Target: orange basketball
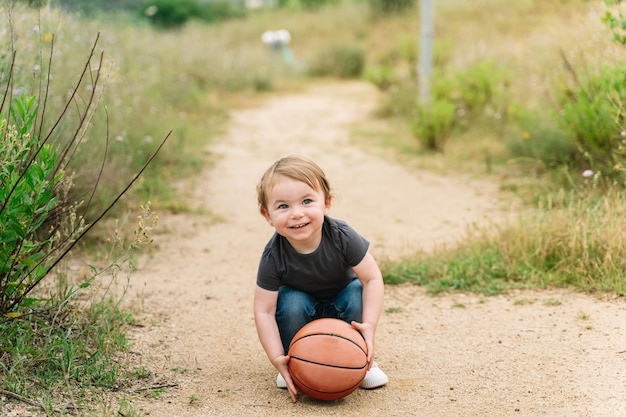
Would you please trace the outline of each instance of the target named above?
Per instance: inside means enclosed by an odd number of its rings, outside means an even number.
[[[300,391],[311,397],[322,400],[335,400],[346,396],[356,390],[366,375],[368,365],[367,358],[367,348],[363,337],[360,332],[344,321],[332,318],[322,318],[308,323],[297,332],[290,344],[289,353],[290,358],[289,369],[293,382]]]

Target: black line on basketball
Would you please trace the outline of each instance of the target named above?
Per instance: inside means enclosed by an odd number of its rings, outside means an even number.
[[[291,345],[293,345],[299,341],[304,339],[306,338],[318,336],[330,336],[340,338],[350,342],[351,343],[357,347],[364,353],[366,353],[366,352],[360,345],[349,338],[338,334],[332,333],[311,333],[303,336],[292,342]]]

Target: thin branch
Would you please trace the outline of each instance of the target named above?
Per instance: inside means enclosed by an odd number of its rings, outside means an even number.
[[[22,396],[13,392],[2,389],[0,389],[0,394],[4,395],[6,396],[33,406],[37,407],[43,411],[48,415],[43,405],[35,401]]]
[[[135,393],[160,389],[171,388],[176,387],[179,385],[177,384],[161,384],[157,385],[154,385],[147,387],[134,390]]]
[[[41,137],[44,122],[45,118],[45,114],[47,106],[48,96],[50,88],[50,84],[52,67],[53,60],[54,42],[54,37],[53,35],[51,42],[50,52],[48,60],[48,65],[46,75],[46,83],[43,102],[41,106],[41,118],[39,128],[37,133],[37,137]],[[41,77],[40,79],[40,86],[41,84]],[[40,43],[41,46],[41,40]]]
[[[86,121],[82,120],[81,121],[73,137],[80,137],[73,147],[72,153],[66,158],[66,163],[63,169],[66,169],[84,138],[95,114],[95,110],[92,110],[89,117]],[[85,111],[85,116],[88,114],[89,110],[92,106],[93,99],[99,82],[103,60],[103,54],[101,54],[97,75],[95,80],[92,79],[92,93],[88,104]],[[96,100],[96,104],[102,102],[104,92],[109,80],[110,74],[108,74],[104,82],[104,84],[100,89],[100,94]],[[105,106],[107,137],[107,146],[109,139],[108,112]]]
[[[78,135],[85,125],[88,116],[93,105],[97,87],[100,77],[103,59],[103,51],[100,55],[99,67],[97,72],[95,81],[92,84],[92,90],[88,102],[85,107],[85,111],[81,118],[75,131],[72,135],[70,140],[65,150],[59,159],[59,166],[64,160],[65,162],[64,170],[67,167],[71,158],[66,158],[69,151],[72,147],[78,147],[84,136]],[[93,54],[90,56],[89,63],[93,55]],[[80,86],[78,84],[76,88],[77,90]],[[80,140],[76,141],[77,137]],[[56,175],[55,171],[54,175]]]
[[[54,262],[47,266],[45,270],[41,272],[41,276],[36,278],[24,291],[21,296],[16,298],[8,308],[8,311],[12,310],[15,306],[19,304],[23,298],[33,290],[39,283],[73,248],[114,206],[139,178],[152,161],[157,155],[168,139],[171,135],[172,131],[170,131],[161,142],[157,148],[127,185],[117,196],[101,213],[98,217],[83,230],[79,236],[75,238],[73,242],[62,252]],[[32,272],[43,262],[43,258],[28,272],[27,276],[31,276]]]
[[[11,63],[9,71],[9,80],[6,87],[3,98],[2,104],[0,105],[0,109],[4,108],[5,101],[9,96],[9,102],[12,100],[10,91],[11,91],[12,80],[13,78],[14,68],[16,57],[16,51],[13,51]],[[8,202],[10,195],[10,193],[0,208],[0,214],[2,214]],[[7,111],[7,122],[10,118],[10,105]],[[9,122],[6,125],[7,132],[9,128]]]
[[[73,90],[64,107],[56,121],[50,129],[46,137],[43,141],[43,144],[47,142],[54,131],[58,126],[63,118],[69,107],[73,101],[76,94],[83,80],[85,75],[90,67],[91,61],[101,33],[98,32],[88,58],[86,61],[85,66],[76,84],[76,86]]]
[[[105,166],[105,163],[108,157],[108,151],[110,143],[110,136],[108,118],[108,111],[105,105],[104,107],[106,118],[106,125],[105,148],[101,166],[95,183],[86,205],[84,213],[88,213],[92,201],[98,187],[100,183]]]
[[[8,97],[11,90],[12,83],[15,64],[16,58],[16,51],[12,51],[12,56],[11,63],[9,69],[7,83],[3,95],[2,103],[0,105],[0,112],[3,110]],[[7,114],[7,120],[10,118]],[[8,123],[7,126],[8,129]],[[7,113],[8,115],[8,110]]]

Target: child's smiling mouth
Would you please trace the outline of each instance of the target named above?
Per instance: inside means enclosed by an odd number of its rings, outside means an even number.
[[[311,223],[302,223],[304,224],[300,224],[289,227],[292,229],[299,229],[304,227],[310,224]]]

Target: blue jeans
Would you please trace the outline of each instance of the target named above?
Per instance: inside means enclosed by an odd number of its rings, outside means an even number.
[[[362,285],[358,279],[354,279],[341,290],[332,300],[319,300],[304,292],[285,286],[279,287],[276,316],[276,320],[285,354],[287,354],[291,340],[302,327],[313,320],[321,318],[338,318],[349,323],[352,321],[361,322],[363,306],[362,301]]]

